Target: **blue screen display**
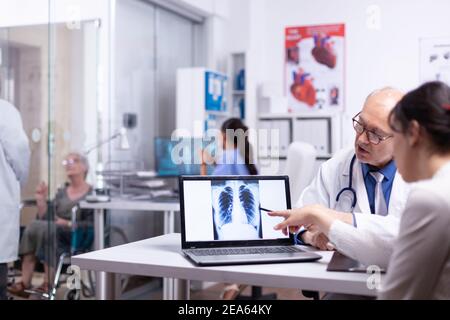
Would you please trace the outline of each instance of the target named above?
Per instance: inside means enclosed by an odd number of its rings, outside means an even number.
[[[173,140],[169,138],[155,138],[155,163],[158,176],[167,177],[175,177],[183,175],[201,175],[201,150],[207,150],[210,155],[214,156],[216,151],[215,141],[204,141],[201,139],[185,138],[181,138],[178,140]],[[212,174],[214,167],[207,165],[207,171],[208,175]]]

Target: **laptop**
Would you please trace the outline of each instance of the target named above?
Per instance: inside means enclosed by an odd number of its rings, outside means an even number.
[[[289,185],[289,178],[285,176],[238,176],[206,177],[180,176],[179,181],[182,244],[182,252],[193,262],[199,266],[207,266],[297,262],[308,262],[322,259],[320,255],[303,251],[300,247],[295,245],[294,235],[285,236],[281,231],[275,231],[273,227],[284,220],[268,216],[269,211],[287,210],[291,208]]]

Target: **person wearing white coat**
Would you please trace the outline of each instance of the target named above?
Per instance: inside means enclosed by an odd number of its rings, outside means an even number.
[[[354,126],[357,133],[354,147],[345,149],[338,153],[330,160],[322,165],[315,179],[304,191],[296,205],[297,209],[310,205],[318,205],[341,212],[351,213],[345,216],[332,229],[327,237],[316,231],[302,231],[299,236],[303,242],[323,248],[328,242],[328,248],[334,248],[346,255],[363,263],[376,261],[380,265],[386,265],[392,250],[392,242],[398,234],[400,220],[409,192],[409,187],[398,173],[393,159],[393,150],[388,121],[388,115],[403,95],[397,90],[390,88],[384,88],[373,93],[367,98],[362,112],[354,118]],[[374,168],[385,175],[382,185],[384,209],[376,208],[376,187],[370,185],[369,168]],[[347,190],[341,194],[338,201],[337,197],[342,190],[350,187],[350,176],[352,176],[351,186],[354,192]]]
[[[23,186],[28,177],[30,156],[30,152],[28,139],[24,131],[20,114],[14,106],[4,100],[0,100],[0,110],[1,114],[0,121],[0,299],[6,299],[7,271],[7,263],[17,260],[18,256],[18,251],[20,227],[20,207],[21,185]]]

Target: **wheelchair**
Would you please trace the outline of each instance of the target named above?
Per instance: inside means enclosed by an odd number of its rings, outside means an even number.
[[[80,209],[78,205],[72,209],[71,219],[72,223],[70,252],[62,252],[59,256],[54,280],[49,293],[44,293],[43,297],[49,300],[55,300],[56,296],[56,291],[59,286],[64,267],[71,264],[70,257],[76,255],[92,251],[92,248],[94,240],[94,230],[93,226],[89,226],[82,228],[77,225],[77,213]],[[65,293],[64,298],[66,300],[81,300],[81,290],[84,297],[89,298],[95,296],[95,287],[92,275],[92,272],[88,272],[88,278],[89,286],[82,280],[81,275],[79,280],[80,288],[71,288]]]
[[[88,225],[80,226],[77,220],[77,214],[80,209],[78,205],[71,209],[71,216],[70,245],[60,248],[57,244],[55,248],[44,248],[38,255],[38,260],[43,261],[46,255],[55,257],[56,266],[53,279],[51,279],[51,285],[48,292],[32,290],[25,290],[25,292],[31,296],[49,300],[55,300],[57,290],[63,282],[64,275],[70,270],[71,260],[71,256],[85,253],[91,251],[94,243],[94,229],[92,225]],[[77,288],[68,288],[64,295],[64,300],[77,300],[81,299],[81,294],[87,298],[95,296],[95,283],[92,272],[88,272],[85,281],[81,278],[76,280],[79,285]],[[20,276],[20,263],[16,263],[9,269],[8,276],[8,285],[13,285],[16,277]],[[36,200],[24,200],[20,206],[21,210],[27,207],[36,207]],[[34,271],[43,272],[43,266],[39,261]],[[48,200],[48,207],[53,208],[53,202]],[[81,276],[73,274],[74,277]],[[55,235],[57,238],[58,231]],[[58,254],[54,253],[59,250]]]
[[[92,251],[94,240],[94,229],[93,225],[81,226],[77,220],[78,212],[84,211],[77,205],[71,209],[71,218],[70,247],[61,250],[57,253],[49,253],[50,256],[55,256],[57,262],[55,270],[54,277],[51,281],[51,285],[48,292],[44,292],[33,290],[25,290],[25,292],[32,296],[47,300],[56,300],[56,294],[61,285],[68,282],[67,280],[73,279],[79,286],[68,285],[68,289],[63,296],[64,300],[80,300],[82,297],[87,298],[91,298],[95,296],[95,272],[87,271],[83,273],[84,277],[73,272],[77,271],[71,268],[71,256],[78,255]],[[105,238],[110,238],[113,233],[117,234],[122,239],[124,243],[128,242],[127,235],[119,228],[110,226],[108,221],[105,234]],[[15,270],[19,266],[14,266],[16,267],[9,270],[9,283],[13,285],[15,277],[20,276],[20,273]],[[36,200],[28,200],[21,203],[21,210],[25,207],[32,207],[36,206]],[[121,280],[123,289],[127,286],[129,277],[125,276]],[[49,208],[54,205],[49,200],[48,204]],[[41,253],[38,258],[43,258],[44,253]],[[52,251],[58,251],[54,247]]]

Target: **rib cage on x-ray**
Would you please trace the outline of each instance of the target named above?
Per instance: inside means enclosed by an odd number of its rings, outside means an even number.
[[[258,239],[262,237],[261,222],[261,218],[259,210],[259,186],[257,182],[231,181],[224,182],[213,183],[212,187],[213,205],[213,214],[215,239],[222,240]]]

